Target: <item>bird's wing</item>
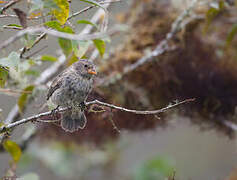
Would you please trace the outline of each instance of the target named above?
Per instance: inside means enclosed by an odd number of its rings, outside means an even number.
[[[47,100],[49,100],[49,99],[55,91],[56,90],[61,87],[61,86],[63,82],[63,80],[62,76],[64,73],[64,72],[60,74],[53,80],[53,81],[49,88],[47,95]]]

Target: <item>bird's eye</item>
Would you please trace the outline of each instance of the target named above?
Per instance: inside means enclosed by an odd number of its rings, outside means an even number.
[[[83,66],[86,68],[89,66],[86,64]]]

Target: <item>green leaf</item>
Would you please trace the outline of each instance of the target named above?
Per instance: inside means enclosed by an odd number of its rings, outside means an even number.
[[[0,68],[0,87],[3,88],[6,82],[8,74],[8,71],[5,69],[1,67]]]
[[[74,34],[74,32],[72,28],[68,26],[61,27],[61,24],[59,22],[55,21],[51,21],[46,23],[45,24],[45,25],[51,28],[58,30],[58,31],[67,33]],[[72,51],[72,40],[70,40],[63,38],[58,38],[58,42],[65,55],[68,56]]]
[[[78,58],[80,58],[85,55],[85,54],[89,47],[90,43],[91,42],[85,41],[72,41],[72,48],[75,54]]]
[[[99,29],[97,25],[87,20],[78,20],[77,23],[80,24],[86,24],[94,26],[97,30]]]
[[[57,61],[57,58],[53,56],[47,55],[43,55],[41,58],[42,61],[48,61],[53,62]]]
[[[18,162],[20,158],[22,153],[20,147],[14,142],[10,140],[6,140],[5,142],[4,140],[3,146],[6,151],[11,155],[15,163],[17,163]]]
[[[237,33],[237,23],[233,25],[230,31],[227,36],[226,43],[227,46],[229,46]]]
[[[63,51],[66,56],[68,56],[72,51],[72,40],[65,39],[63,38],[58,38],[58,40],[59,44]],[[74,34],[74,32],[70,27],[66,26],[60,30],[63,32],[70,33],[70,34]]]
[[[52,11],[54,15],[60,23],[62,25],[64,25],[66,22],[69,15],[69,4],[67,0],[54,0],[58,7],[59,7],[59,11],[58,9],[55,9]]]
[[[72,51],[72,47],[71,40],[68,40],[63,38],[59,38],[58,40],[59,44],[63,51],[66,56],[68,56]]]
[[[55,21],[48,21],[50,22],[46,22],[44,25],[53,29],[55,29],[59,31],[62,31],[61,24],[59,22]]]
[[[40,72],[35,70],[29,70],[25,71],[26,76],[27,75],[30,75],[38,77],[40,74]]]
[[[28,95],[30,94],[25,92],[32,92],[34,88],[34,87],[35,86],[31,85],[27,87],[22,91],[24,91],[21,95],[18,100],[18,103],[19,111],[22,112],[24,108],[27,101],[27,99]]]
[[[101,57],[103,57],[104,53],[105,53],[105,49],[106,45],[104,41],[100,39],[97,39],[93,40],[94,43],[99,52]]]
[[[9,24],[7,25],[2,26],[5,27],[17,27],[22,28],[22,26],[17,24]]]
[[[94,0],[79,0],[93,5],[94,5],[99,7],[103,9],[105,9],[102,5]]]
[[[78,61],[78,57],[74,54],[68,59],[68,61],[67,65],[69,66]]]
[[[173,163],[170,159],[159,156],[157,156],[149,160],[144,162],[140,167],[136,169],[134,176],[134,178],[135,180],[160,179],[166,179],[166,178],[171,176],[173,173],[175,169],[174,168]]]

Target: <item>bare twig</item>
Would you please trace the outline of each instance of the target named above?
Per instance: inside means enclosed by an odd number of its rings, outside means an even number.
[[[234,123],[230,121],[223,121],[222,123],[227,127],[233,130],[233,131],[237,131],[237,124]]]
[[[47,34],[58,37],[73,40],[79,40],[81,41],[90,40],[107,37],[107,36],[112,34],[118,31],[117,28],[113,28],[110,30],[106,32],[98,32],[91,34],[80,34],[78,35],[61,32],[52,29],[48,29],[43,27],[30,27],[16,33],[16,34],[5,41],[1,44],[0,45],[0,50],[6,47],[26,34],[44,33]]]
[[[26,93],[24,94],[29,94],[33,93],[30,91],[18,90],[6,89],[0,88],[0,92],[4,93],[8,93],[12,94],[10,93],[15,94],[19,94]]]
[[[189,102],[192,102],[196,99],[186,99],[186,100],[173,104],[161,109],[149,111],[141,111],[129,109],[111,104],[99,101],[100,100],[96,100],[84,103],[87,105],[85,106],[87,106],[95,104],[111,108],[111,109],[115,109],[117,110],[126,112],[131,113],[143,115],[152,115],[161,113],[165,112],[170,109],[182,104]],[[42,113],[17,121],[13,123],[8,124],[2,127],[0,127],[0,133],[3,133],[15,127],[25,123],[37,121],[38,119],[42,119],[51,115],[52,112],[50,111]],[[62,112],[68,110],[68,108],[63,108],[58,111],[58,112]]]
[[[46,33],[42,33],[39,37],[38,36],[31,47],[24,47],[20,55],[20,58],[22,58],[24,54],[25,53],[31,49],[43,39],[46,37]]]
[[[68,20],[70,20],[70,19],[75,17],[89,10],[90,9],[94,8],[95,6],[96,8],[96,5],[92,5],[92,6],[87,7],[75,13],[74,13],[70,16],[69,16]],[[109,0],[107,1],[97,2],[102,5],[103,4],[108,4],[117,2],[121,2],[123,0],[111,0],[113,1]]]
[[[4,6],[0,9],[0,14],[4,13],[4,11],[5,11],[12,6],[18,2],[22,0],[12,0],[10,1]]]
[[[28,59],[35,55],[43,50],[49,46],[47,45],[44,46],[38,50],[32,53],[25,57],[21,57],[21,58]]]
[[[18,16],[17,15],[9,14],[2,14],[1,16],[0,14],[0,18],[18,18]],[[39,16],[33,17],[28,16],[27,19],[28,20],[37,20],[45,18],[43,16]]]

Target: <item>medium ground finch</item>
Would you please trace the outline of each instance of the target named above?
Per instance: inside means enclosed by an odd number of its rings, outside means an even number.
[[[51,99],[52,102],[58,106],[66,107],[70,107],[70,109],[63,113],[61,123],[62,128],[66,131],[73,132],[79,129],[83,129],[85,126],[87,121],[85,115],[84,116],[85,101],[88,95],[92,89],[93,81],[93,77],[96,73],[95,67],[93,63],[88,60],[81,59],[66,69],[54,79],[48,91],[47,100]]]

